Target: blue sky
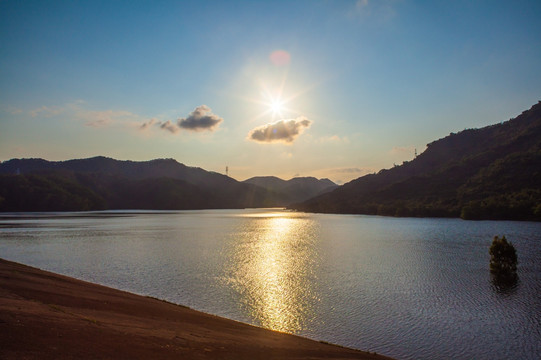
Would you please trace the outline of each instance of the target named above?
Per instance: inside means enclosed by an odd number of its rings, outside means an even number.
[[[62,160],[102,155],[119,159],[142,160],[171,157],[184,164],[223,173],[228,165],[230,175],[240,180],[259,175],[327,177],[339,183],[413,159],[415,149],[421,153],[429,142],[466,128],[481,127],[510,119],[541,99],[541,1],[435,1],[379,0],[343,1],[4,1],[0,1],[0,160],[28,157]]]

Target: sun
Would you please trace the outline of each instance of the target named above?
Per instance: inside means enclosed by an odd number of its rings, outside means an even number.
[[[285,105],[284,101],[279,98],[278,98],[271,100],[269,104],[269,108],[270,112],[274,115],[282,115],[285,109],[284,105]]]
[[[258,81],[260,89],[259,94],[259,98],[253,97],[239,96],[242,100],[259,105],[262,111],[253,117],[250,121],[255,121],[258,119],[265,117],[269,117],[272,122],[285,119],[294,116],[302,115],[303,112],[293,107],[292,106],[297,98],[303,95],[315,86],[308,87],[298,92],[292,94],[285,90],[286,78],[285,75],[281,82],[277,85],[276,81],[272,82],[266,82],[260,78]]]

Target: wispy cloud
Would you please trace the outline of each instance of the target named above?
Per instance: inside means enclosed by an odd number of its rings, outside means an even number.
[[[76,116],[81,119],[86,121],[84,125],[91,127],[103,127],[108,126],[116,122],[121,121],[128,121],[133,120],[139,117],[135,114],[127,111],[107,110],[102,111],[79,111]]]
[[[40,116],[41,117],[50,118],[61,114],[65,112],[67,112],[66,111],[68,107],[52,107],[42,106],[42,107],[34,109],[29,111],[31,117],[36,117]]]
[[[250,131],[247,138],[250,140],[262,143],[275,143],[280,142],[290,144],[308,128],[311,126],[312,122],[305,117],[303,116],[294,119],[285,119],[258,127]]]
[[[153,126],[153,125],[157,123],[161,123],[160,121],[155,118],[151,118],[151,119],[141,124],[139,127],[140,130],[146,130]]]
[[[353,174],[351,173],[368,173],[372,169],[353,167],[349,167],[351,168],[342,168],[330,169],[334,172],[339,173]]]
[[[84,125],[95,128],[108,126],[114,123],[121,123],[140,120],[139,115],[123,110],[115,110],[111,109],[103,110],[90,110],[85,107],[85,102],[80,100],[75,102],[66,104],[61,106],[43,106],[28,111],[27,114],[34,118],[66,118],[72,120],[84,122]]]

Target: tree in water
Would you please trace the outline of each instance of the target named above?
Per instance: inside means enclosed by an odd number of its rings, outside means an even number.
[[[490,271],[493,276],[494,284],[500,288],[509,288],[515,286],[518,280],[517,271],[517,256],[515,247],[503,236],[501,238],[495,236],[489,251],[491,257],[490,262]]]

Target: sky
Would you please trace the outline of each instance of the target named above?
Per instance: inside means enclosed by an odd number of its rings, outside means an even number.
[[[36,1],[0,0],[0,159],[41,158],[54,161],[99,156],[138,161],[169,157],[187,165],[225,174],[227,165],[230,176],[238,180],[271,175],[287,179],[298,176],[326,177],[340,184],[414,158],[415,151],[422,153],[428,143],[461,130],[486,126],[511,119],[541,100],[541,1],[458,0],[452,1],[376,0],[292,1]]]

